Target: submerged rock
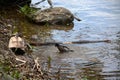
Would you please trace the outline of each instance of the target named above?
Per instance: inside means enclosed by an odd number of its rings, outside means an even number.
[[[44,24],[42,23],[56,24],[65,24],[72,23],[73,19],[74,21],[74,16],[73,15],[68,9],[61,7],[53,7],[55,8],[50,8],[42,10],[40,10],[36,12],[33,14],[32,14],[31,18],[33,22],[37,23],[41,23]]]

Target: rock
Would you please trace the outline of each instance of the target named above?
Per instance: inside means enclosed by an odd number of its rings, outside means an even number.
[[[42,10],[40,10],[36,12],[33,14],[32,14],[31,18],[33,22],[37,23],[41,23],[44,24],[42,23],[56,24],[65,24],[72,23],[73,19],[74,21],[74,16],[73,15],[69,10],[62,7],[53,7],[55,8],[50,8]]]
[[[37,37],[39,36],[35,34],[33,35],[32,35],[30,39],[33,41],[37,41],[39,38]]]

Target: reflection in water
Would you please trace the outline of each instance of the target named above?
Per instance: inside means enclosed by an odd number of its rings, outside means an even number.
[[[97,70],[100,68],[97,69],[96,67],[86,67],[88,68],[83,68],[82,71],[83,72],[79,74],[82,75],[83,78],[93,80],[102,80],[104,78],[101,76],[100,75],[101,70]]]

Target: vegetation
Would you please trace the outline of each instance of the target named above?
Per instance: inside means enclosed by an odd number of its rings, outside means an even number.
[[[25,16],[30,17],[31,17],[31,15],[35,13],[38,9],[30,7],[31,6],[25,5],[22,7],[20,7],[20,12],[24,14]]]

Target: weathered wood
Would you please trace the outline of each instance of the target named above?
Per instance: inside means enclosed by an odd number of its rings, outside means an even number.
[[[55,45],[56,43],[61,44],[63,43],[61,42],[47,42],[43,43],[37,42],[30,42],[29,44],[34,46],[38,46],[51,45]]]
[[[82,44],[87,43],[96,43],[103,42],[107,42],[108,43],[112,41],[108,40],[98,40],[94,41],[86,40],[82,40],[80,41],[75,41],[71,43],[76,44],[80,44],[84,43]]]
[[[77,17],[74,15],[73,14],[74,18],[75,19],[78,21],[81,21],[81,19]]]
[[[47,42],[43,43],[37,42],[30,42],[29,44],[34,46],[38,46],[49,45],[55,45],[56,43],[59,44],[83,44],[90,43],[94,43],[107,42],[108,43],[112,41],[108,40],[97,40],[93,41],[87,40],[81,40],[79,41],[66,42]]]

